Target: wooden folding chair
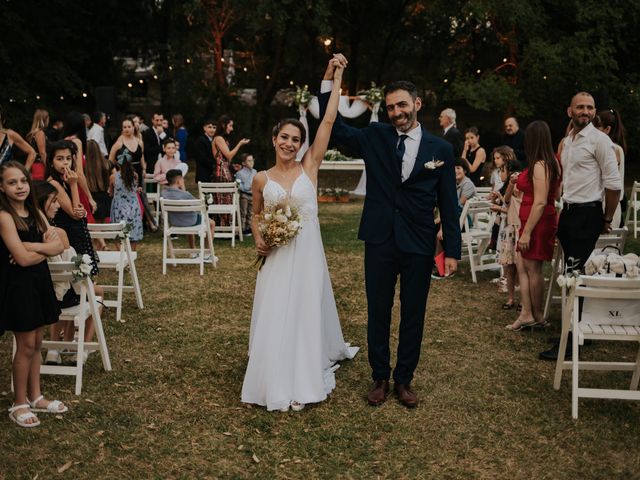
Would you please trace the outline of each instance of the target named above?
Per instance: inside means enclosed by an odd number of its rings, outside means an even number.
[[[554,388],[559,390],[563,370],[572,369],[572,418],[578,419],[578,398],[601,398],[635,400],[640,400],[638,385],[640,378],[640,347],[634,362],[590,361],[580,361],[579,349],[586,339],[593,340],[624,341],[640,342],[640,279],[618,278],[607,276],[596,275],[580,277],[580,285],[570,288],[568,301],[563,316],[563,327],[554,380]],[[629,390],[593,388],[583,388],[579,386],[579,370],[618,371],[633,371]],[[569,328],[572,330],[572,361],[564,361]],[[579,311],[580,298],[584,299],[581,317]]]
[[[640,210],[640,182],[634,181],[631,192],[628,202],[624,225],[627,226],[629,225],[631,217],[631,212],[633,211],[632,227],[631,230],[633,232],[634,238],[637,238],[638,232],[640,232],[640,224],[638,220],[638,213]]]
[[[77,336],[73,341],[46,340],[42,341],[42,348],[66,349],[76,352],[76,364],[72,366],[52,365],[41,365],[40,374],[67,375],[76,377],[75,394],[80,395],[83,382],[84,352],[97,349],[100,353],[104,370],[111,371],[112,369],[99,309],[98,303],[101,299],[96,296],[91,278],[87,276],[73,284],[77,292],[79,286],[80,305],[62,309],[59,319],[63,321],[73,321],[77,329]],[[53,262],[48,264],[53,282],[69,282],[74,283],[73,273],[75,266],[73,262]],[[85,325],[88,317],[92,317],[96,332],[97,342],[85,342]],[[16,344],[14,337],[13,348],[13,356],[16,352]]]
[[[207,211],[209,215],[230,215],[230,226],[224,226],[216,225],[216,238],[230,238],[232,247],[235,247],[235,237],[238,236],[240,241],[243,241],[242,224],[240,211],[238,186],[235,182],[217,183],[210,183],[198,182],[199,195],[207,205]],[[219,204],[208,201],[209,198],[213,199],[217,198],[215,194],[231,194],[231,203]]]
[[[470,199],[465,204],[460,216],[460,224],[462,232],[462,237],[463,245],[466,249],[466,254],[461,258],[464,260],[469,260],[473,283],[477,283],[477,272],[487,270],[500,270],[501,266],[497,261],[495,254],[488,254],[487,250],[491,240],[492,230],[495,219],[495,214],[491,210],[491,203],[487,201]]]
[[[108,285],[100,284],[105,293],[112,292],[116,292],[116,299],[105,299],[104,302],[105,307],[116,307],[116,321],[122,321],[123,292],[134,292],[136,297],[137,305],[140,310],[144,308],[139,281],[135,264],[137,257],[137,252],[132,250],[129,237],[124,232],[125,225],[124,222],[112,224],[88,224],[88,229],[91,237],[107,240],[118,240],[120,245],[119,251],[97,251],[99,262],[99,268],[104,269],[115,270],[118,275],[118,281],[117,285]],[[128,271],[131,278],[131,285],[125,284],[124,277],[125,271]]]
[[[203,199],[183,200],[172,200],[161,198],[160,202],[164,221],[163,238],[163,249],[162,266],[163,274],[166,274],[166,264],[198,264],[200,268],[200,275],[204,275],[204,263],[210,263],[216,268],[216,260],[207,212]],[[200,224],[187,227],[172,226],[169,221],[169,213],[195,213],[200,214],[201,220]],[[174,248],[171,235],[197,235],[199,239],[199,248]],[[176,257],[176,254],[194,254],[198,255],[194,257]],[[207,249],[209,258],[205,260],[205,253]],[[207,247],[205,250],[205,238],[207,242]]]

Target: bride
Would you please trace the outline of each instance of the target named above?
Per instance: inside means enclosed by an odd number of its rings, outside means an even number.
[[[269,248],[259,233],[257,217],[253,218],[252,229],[258,254],[267,256],[266,262],[257,275],[249,344],[249,359],[242,390],[242,402],[266,406],[268,410],[302,410],[306,404],[323,401],[335,387],[334,371],[338,368],[337,361],[353,358],[359,349],[344,343],[324,253],[317,213],[316,188],[319,168],[326,150],[337,111],[342,73],[348,61],[341,55],[334,55],[326,68],[333,71],[333,87],[326,113],[319,127],[313,144],[306,153],[300,163],[296,162],[296,155],[304,142],[306,131],[298,120],[286,119],[279,122],[273,130],[273,143],[276,159],[275,166],[256,175],[252,186],[254,207],[258,213],[267,205],[275,204],[287,197],[300,211],[303,225],[297,236],[286,246]]]

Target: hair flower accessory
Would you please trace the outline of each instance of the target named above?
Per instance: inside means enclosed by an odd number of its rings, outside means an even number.
[[[430,161],[425,163],[424,166],[427,170],[434,170],[444,165],[444,161],[437,159],[432,158],[432,160]]]
[[[120,166],[121,165],[126,161],[130,161],[132,157],[129,150],[125,147],[122,151],[121,153],[116,156],[117,162]]]

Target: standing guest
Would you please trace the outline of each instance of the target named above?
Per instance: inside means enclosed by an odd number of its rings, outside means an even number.
[[[454,156],[457,158],[462,155],[464,141],[461,132],[457,129],[456,122],[456,111],[450,108],[445,108],[440,114],[439,119],[439,123],[443,131],[442,137],[449,142],[453,146]]]
[[[578,92],[572,99],[566,113],[571,120],[571,130],[561,143],[561,162],[563,169],[562,181],[563,189],[563,206],[558,225],[558,237],[564,253],[565,265],[576,270],[581,270],[594,248],[600,234],[611,232],[613,216],[619,202],[622,184],[612,141],[606,134],[598,130],[592,123],[596,113],[595,102],[591,94],[587,92]],[[540,353],[539,357],[544,360],[557,360],[559,341],[552,348]],[[571,354],[571,349],[567,349],[567,356]]]
[[[163,145],[164,154],[156,164],[153,175],[155,180],[162,185],[167,185],[166,174],[169,170],[179,169],[184,177],[188,171],[188,165],[180,160],[177,154],[177,148],[175,140],[172,138],[168,138],[164,140]]]
[[[617,110],[609,109],[598,112],[593,122],[598,129],[608,135],[613,143],[622,186],[624,186],[625,168],[625,158],[626,146],[625,129],[622,123],[620,114]],[[612,228],[623,227],[622,213],[626,212],[626,200],[624,196],[624,190],[623,188],[621,194],[622,198],[616,209],[612,221]]]
[[[514,150],[516,157],[521,164],[523,169],[527,164],[526,153],[524,147],[524,133],[520,128],[517,119],[514,117],[507,117],[504,122],[504,133],[502,140],[503,145],[509,146]]]
[[[129,233],[132,249],[136,250],[137,242],[142,240],[143,236],[142,213],[137,193],[141,190],[138,184],[138,175],[132,161],[134,157],[129,149],[125,146],[119,149],[116,158],[117,166],[118,170],[111,174],[109,191],[112,198],[110,217],[112,223],[123,222],[130,225],[131,229]],[[134,126],[131,122],[131,130]]]
[[[31,174],[32,180],[36,181],[41,181],[45,179],[44,174],[46,159],[46,155],[47,139],[46,132],[49,122],[49,115],[47,111],[43,109],[35,109],[31,128],[25,137],[26,140],[36,152],[35,160],[31,167],[27,167]]]
[[[77,155],[75,143],[66,140],[50,143],[47,154],[47,161],[45,174],[48,182],[54,186],[58,192],[57,198],[61,208],[59,210],[53,220],[54,225],[65,230],[71,244],[79,255],[88,254],[92,261],[92,268],[91,275],[96,275],[98,271],[98,258],[95,252],[87,227],[86,210],[80,200],[80,195],[78,186],[79,177],[75,169],[78,162],[73,158]]]
[[[144,156],[146,164],[146,173],[153,173],[157,161],[162,153],[162,141],[168,136],[163,126],[163,115],[160,113],[154,113],[152,117],[152,127],[142,131],[142,137],[144,145]]]
[[[480,146],[479,141],[480,136],[477,127],[471,127],[465,131],[465,139],[463,151],[460,158],[464,158],[468,165],[469,178],[477,188],[482,185],[484,179],[483,173],[486,157],[486,152],[484,148]]]
[[[172,116],[173,132],[173,138],[178,142],[179,146],[179,157],[182,162],[187,162],[187,158],[186,149],[187,143],[188,133],[184,125],[184,118],[182,114],[178,113]]]
[[[98,206],[94,215],[97,222],[104,223],[108,218],[110,214],[111,198],[108,193],[110,177],[113,169],[113,164],[106,158],[102,154],[102,152],[97,142],[93,140],[88,140],[87,144],[86,163],[86,172],[87,183],[94,199]]]
[[[5,121],[2,108],[0,105],[0,165],[13,159],[13,152],[12,150],[14,145],[27,155],[25,163],[28,171],[36,158],[36,152],[18,133],[13,130],[5,128]]]
[[[544,281],[542,269],[543,262],[552,260],[555,244],[555,238],[558,227],[555,203],[558,197],[561,179],[561,170],[553,149],[550,130],[545,121],[535,121],[527,126],[525,137],[525,153],[530,165],[518,177],[516,185],[517,190],[522,193],[522,201],[519,212],[521,226],[517,245],[518,253],[516,257],[522,308],[519,316],[515,322],[505,327],[509,330],[518,331],[526,327],[541,326],[545,324],[543,313]]]
[[[28,172],[25,167],[17,162],[9,161],[0,166],[0,303],[0,334],[6,330],[13,332],[17,346],[12,369],[15,395],[13,404],[9,411],[9,418],[21,427],[30,428],[39,426],[40,422],[34,412],[42,412],[58,414],[68,411],[67,407],[58,400],[49,401],[41,394],[40,375],[41,354],[40,349],[43,336],[43,326],[56,323],[60,314],[46,258],[63,252],[64,247],[54,230],[50,228],[43,214],[37,208]]]
[[[165,133],[169,134],[169,130],[170,128],[168,119],[164,118],[164,116],[163,115],[162,123],[162,127]]]
[[[182,172],[178,169],[168,170],[166,175],[167,187],[163,189],[162,194],[163,198],[171,200],[192,200],[196,198],[190,192],[186,191]],[[201,215],[193,212],[170,212],[168,215],[168,220],[171,226],[180,227],[188,227],[198,225],[203,222]],[[212,240],[215,235],[215,223],[213,219],[208,219]],[[195,248],[195,235],[188,235],[189,248]],[[210,255],[205,255],[204,260],[207,261],[211,260]],[[215,264],[219,258],[214,257],[213,262]]]
[[[234,129],[234,122],[229,116],[225,115],[220,117],[213,142],[213,148],[215,160],[216,160],[213,177],[213,182],[221,183],[234,181],[230,168],[230,163],[241,147],[251,142],[246,138],[241,139],[232,150],[230,147],[230,136]],[[216,194],[214,202],[220,204],[231,203],[231,194]],[[228,216],[218,216],[218,225],[223,226],[227,226],[230,224]]]
[[[45,129],[46,137],[50,142],[54,142],[62,139],[62,134],[64,126],[62,119],[59,117],[52,117],[49,123],[49,127]]]
[[[125,154],[136,175],[135,178],[139,188],[140,204],[145,221],[150,231],[155,232],[158,228],[153,215],[149,208],[149,204],[146,196],[146,192],[142,189],[145,172],[147,169],[145,164],[144,145],[141,139],[136,133],[135,125],[132,117],[126,117],[122,122],[122,134],[114,144],[110,152],[109,159],[114,166],[117,162],[117,156],[121,154]],[[152,129],[147,130],[153,134]]]
[[[399,401],[408,408],[416,407],[418,399],[410,384],[419,360],[436,240],[433,212],[438,206],[444,231],[445,275],[456,271],[461,249],[459,221],[456,205],[454,157],[451,144],[430,134],[417,122],[417,112],[423,106],[414,83],[398,80],[385,88],[385,105],[391,124],[373,123],[361,130],[346,125],[338,114],[332,133],[333,140],[345,145],[363,158],[367,169],[367,191],[358,237],[365,242],[365,278],[368,307],[368,344],[373,383],[367,398],[370,405],[379,406],[386,400],[391,372],[389,348],[391,317],[397,279],[400,275],[400,333],[396,366],[393,372],[394,386]],[[320,116],[326,109],[328,94],[320,94]],[[332,70],[327,70],[324,80],[332,80]],[[323,84],[322,91],[327,92]]]
[[[105,140],[105,135],[104,128],[106,124],[106,114],[103,112],[95,112],[92,119],[93,121],[92,125],[87,132],[87,140],[92,140],[96,141],[99,147],[100,151],[105,158],[107,157],[109,153]]]
[[[74,164],[74,169],[78,177],[78,181],[80,200],[87,213],[87,223],[95,223],[93,213],[98,206],[92,197],[85,178],[84,171],[85,158],[84,153],[86,146],[86,131],[85,122],[82,115],[77,112],[70,112],[65,119],[65,126],[63,134],[65,140],[69,140],[73,142],[76,148],[76,151],[73,158]]]
[[[253,212],[252,183],[257,172],[254,168],[254,157],[250,154],[241,154],[241,164],[242,168],[235,173],[235,179],[239,182],[240,200],[239,198],[242,230],[244,235],[251,235],[251,224]]]
[[[502,177],[502,167],[508,162],[512,160],[517,161],[514,150],[507,146],[500,146],[495,148],[492,152],[493,165],[494,167],[490,176],[490,183],[492,188],[492,192],[497,192],[501,190],[504,184]]]
[[[208,118],[203,121],[203,134],[195,140],[194,150],[196,161],[196,182],[211,182],[213,177],[215,161],[212,144],[216,130],[216,126],[213,120]]]
[[[512,151],[509,147],[502,147],[511,150],[511,156],[499,168],[503,185],[500,191],[493,192],[496,203],[491,207],[493,211],[499,212],[501,219],[499,234],[500,241],[497,249],[498,257],[498,263],[503,266],[506,283],[508,298],[507,302],[502,305],[502,310],[511,310],[515,305],[515,287],[517,280],[517,272],[516,261],[518,236],[521,226],[519,215],[522,193],[514,194],[515,184],[517,180],[520,165]]]

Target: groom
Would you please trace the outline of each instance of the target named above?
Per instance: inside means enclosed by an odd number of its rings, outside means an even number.
[[[374,383],[368,395],[368,403],[375,407],[386,401],[391,373],[389,340],[392,308],[398,274],[400,278],[401,315],[397,361],[393,373],[394,389],[400,402],[408,408],[416,407],[418,400],[410,385],[419,359],[427,299],[435,250],[437,227],[434,221],[434,209],[438,206],[443,230],[446,275],[455,272],[462,247],[458,214],[453,150],[449,143],[428,133],[417,121],[417,113],[421,106],[416,87],[408,81],[396,81],[385,88],[385,105],[391,124],[373,123],[362,129],[354,128],[344,123],[339,114],[332,131],[332,142],[346,146],[364,159],[367,179],[365,200],[358,237],[365,242],[365,278],[368,307],[368,353]],[[329,64],[321,86],[320,105],[320,118],[324,116],[332,84],[334,67]]]

